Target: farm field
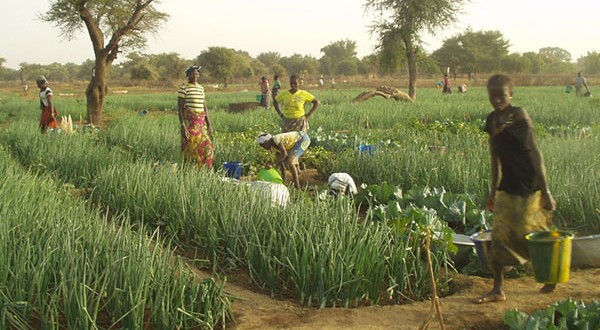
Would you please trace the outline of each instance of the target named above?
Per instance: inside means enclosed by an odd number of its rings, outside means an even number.
[[[285,210],[268,207],[268,203],[239,186],[223,183],[223,169],[200,172],[181,166],[175,92],[135,90],[126,94],[113,94],[106,100],[106,127],[78,126],[75,134],[39,134],[37,97],[4,90],[0,95],[0,165],[6,178],[0,189],[2,227],[0,276],[17,284],[2,289],[0,326],[62,325],[71,328],[210,328],[257,329],[273,328],[338,329],[418,328],[430,315],[432,288],[423,242],[431,236],[432,269],[447,329],[480,329],[503,328],[503,311],[514,308],[530,313],[567,297],[589,301],[600,298],[600,269],[572,270],[571,280],[549,296],[538,294],[530,269],[525,268],[507,281],[507,302],[480,306],[470,302],[491,287],[492,279],[482,274],[473,255],[467,266],[453,263],[452,232],[468,234],[490,227],[494,217],[483,208],[489,177],[487,138],[481,129],[490,107],[483,87],[472,87],[467,94],[442,95],[438,90],[421,88],[413,105],[375,97],[363,103],[350,103],[364,89],[356,88],[310,90],[322,101],[322,107],[311,120],[311,147],[302,161],[304,191],[291,191],[291,205]],[[583,235],[600,233],[600,102],[592,98],[578,99],[563,92],[562,87],[516,87],[513,103],[527,109],[536,126],[538,142],[545,157],[550,187],[557,201],[556,226]],[[208,93],[207,98],[214,135],[216,162],[242,161],[244,180],[249,180],[269,157],[253,140],[262,131],[279,132],[275,112],[259,109],[229,114],[228,103],[253,101],[256,93],[234,90]],[[332,172],[348,172],[362,188],[354,201],[324,198],[326,178]],[[85,97],[80,90],[69,90],[63,97],[55,87],[57,110],[77,121],[85,112]],[[374,145],[374,154],[357,153],[358,145]],[[140,267],[147,276],[138,277],[135,268]],[[26,290],[24,283],[38,283]],[[434,319],[430,328],[439,327]]]

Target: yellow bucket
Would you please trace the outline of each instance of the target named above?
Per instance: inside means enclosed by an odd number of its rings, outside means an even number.
[[[526,235],[531,260],[535,276],[536,282],[547,284],[554,284],[567,282],[569,280],[573,234],[566,231],[548,231],[544,232],[536,232]]]

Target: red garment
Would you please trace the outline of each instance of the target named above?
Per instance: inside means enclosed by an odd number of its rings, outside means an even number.
[[[51,111],[49,106],[44,106],[42,109],[40,121],[40,128],[44,131],[45,131],[49,128],[53,129],[57,127],[57,122],[56,118],[58,117],[58,113],[56,109],[52,109],[54,113],[54,119],[52,118]]]

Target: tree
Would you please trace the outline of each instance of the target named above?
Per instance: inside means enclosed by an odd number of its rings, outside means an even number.
[[[416,99],[417,51],[421,43],[420,35],[424,30],[434,35],[438,30],[445,27],[453,21],[460,8],[468,0],[366,0],[365,9],[379,12],[383,16],[391,12],[391,17],[387,20],[383,18],[373,24],[372,31],[379,33],[379,45],[383,50],[386,46],[383,41],[394,36],[398,37],[402,41],[408,66],[409,80],[409,95],[412,99]]]
[[[591,74],[596,74],[600,73],[600,53],[595,51],[591,52],[587,52],[585,56],[580,57],[578,60],[578,64],[580,68],[584,69],[586,73]]]
[[[537,74],[543,71],[544,69],[545,64],[542,58],[538,53],[532,52],[526,52],[522,54],[522,57],[527,60],[530,64],[529,65],[531,74],[532,73]]]
[[[317,72],[317,68],[319,63],[318,60],[311,56],[303,56],[299,54],[295,54],[289,57],[284,57],[280,59],[280,64],[285,68],[288,73],[293,74],[306,75],[311,74]]]
[[[376,74],[379,73],[379,59],[377,55],[375,54],[371,54],[362,58],[360,62],[359,63],[358,70],[360,74],[368,76],[371,76]]]
[[[555,62],[563,62],[567,63],[571,62],[571,54],[567,51],[561,48],[557,47],[546,47],[539,49],[539,54],[550,59]]]
[[[236,52],[234,49],[222,47],[209,47],[208,50],[202,51],[200,55],[196,59],[197,63],[207,70],[211,77],[218,79],[222,79],[225,86],[227,86],[228,81],[233,78],[236,68]]]
[[[351,75],[356,73],[359,60],[356,56],[357,55],[356,48],[356,42],[347,39],[333,42],[324,47],[319,50],[325,54],[319,60],[321,72],[325,74],[332,74]]]
[[[185,78],[184,70],[190,65],[190,61],[183,58],[177,53],[160,53],[162,54],[150,55],[149,57],[149,61],[156,69],[159,75],[159,79],[161,79],[164,81],[175,81]]]
[[[461,40],[459,36],[455,36],[444,40],[443,45],[432,53],[432,56],[436,59],[438,63],[441,68],[450,68],[450,71],[456,80],[456,74],[461,71],[465,64],[467,63],[466,58],[466,53]]]
[[[279,59],[280,61],[281,57],[280,53],[276,52],[262,52],[264,53],[260,53],[257,57],[257,59],[261,62],[267,67],[272,67],[277,64],[279,64]]]
[[[532,66],[531,61],[527,58],[518,54],[514,53],[505,57],[502,61],[502,70],[508,73],[524,73],[531,72]]]
[[[489,72],[501,69],[502,62],[508,54],[509,43],[499,31],[475,31],[467,30],[465,33],[446,39],[441,47],[433,53],[442,67],[449,67],[453,74],[459,71],[466,72],[471,80],[472,74],[479,72]]]
[[[43,21],[51,23],[60,28],[62,36],[70,40],[85,26],[91,41],[95,57],[94,70],[86,91],[88,121],[97,124],[101,122],[104,103],[107,92],[107,76],[113,62],[117,57],[119,52],[145,47],[146,43],[145,33],[156,33],[161,24],[168,18],[168,14],[157,11],[154,5],[159,0],[55,0],[50,2],[50,9],[40,17]]]
[[[19,64],[19,77],[22,84],[26,84],[24,83],[29,79],[34,79],[38,76],[41,75],[46,75],[47,79],[52,79],[52,77],[42,70],[42,66],[39,64],[29,64],[25,62]],[[33,76],[35,75],[37,71],[37,76]]]

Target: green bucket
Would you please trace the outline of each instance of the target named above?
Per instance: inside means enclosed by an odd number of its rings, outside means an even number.
[[[284,181],[281,176],[280,174],[275,168],[271,167],[270,169],[264,168],[260,170],[257,174],[257,179],[263,181],[282,184]]]
[[[571,257],[573,234],[566,231],[547,231],[543,232],[534,232],[525,236],[528,242],[529,253],[537,283],[554,284],[567,282],[569,280]]]

